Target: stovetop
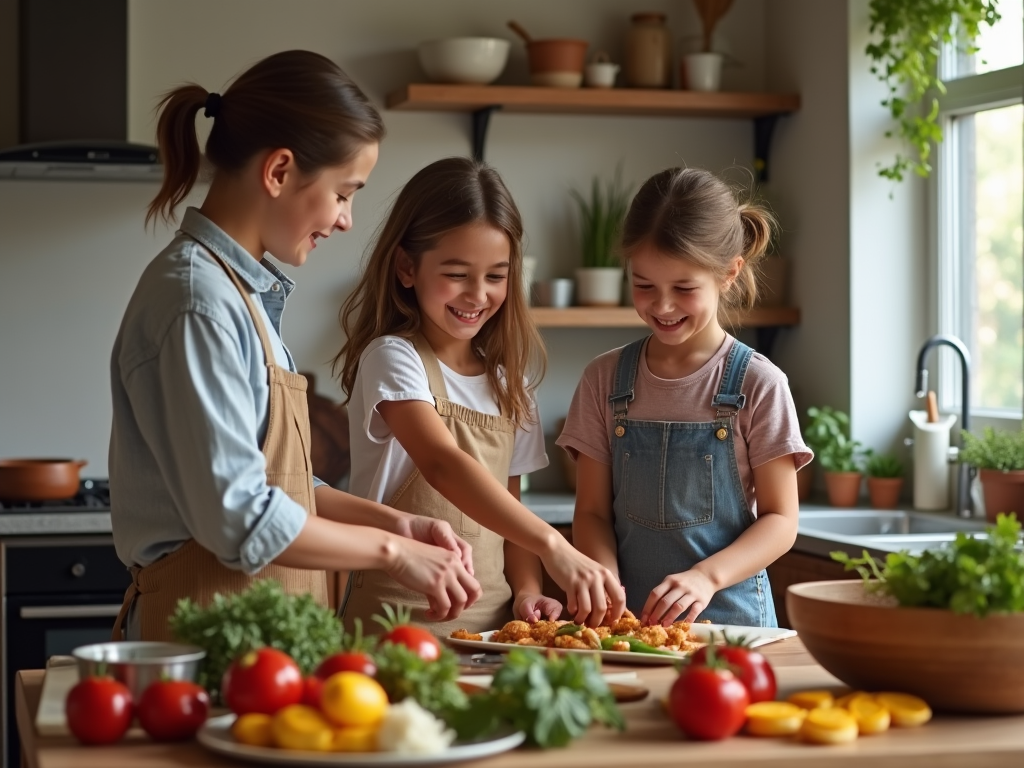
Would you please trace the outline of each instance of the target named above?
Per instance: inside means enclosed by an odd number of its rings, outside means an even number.
[[[72,498],[37,502],[0,500],[0,514],[70,513],[79,512],[110,512],[110,500],[109,481],[104,479],[84,479],[80,481],[79,492]]]

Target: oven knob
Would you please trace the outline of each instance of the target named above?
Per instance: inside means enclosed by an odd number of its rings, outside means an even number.
[[[71,573],[74,577],[79,578],[83,577],[86,572],[86,568],[85,563],[79,562],[74,564],[71,568]]]

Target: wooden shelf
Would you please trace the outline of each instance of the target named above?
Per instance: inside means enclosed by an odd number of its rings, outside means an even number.
[[[642,115],[696,117],[754,118],[785,114],[798,110],[801,98],[795,94],[714,92],[702,92],[677,90],[563,88],[427,84],[411,83],[389,94],[386,101],[388,109],[414,111],[443,111],[472,112],[496,107],[509,112],[580,114]]]
[[[574,307],[566,308],[532,307],[531,311],[538,328],[587,328],[640,327],[646,325],[632,307]],[[800,309],[793,307],[769,307],[752,309],[739,324],[741,328],[773,328],[798,325],[800,321]]]

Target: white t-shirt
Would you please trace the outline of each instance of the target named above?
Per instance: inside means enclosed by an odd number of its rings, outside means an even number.
[[[350,492],[358,496],[386,504],[415,469],[413,461],[391,432],[376,407],[383,401],[419,400],[434,404],[425,368],[411,341],[398,336],[383,336],[371,342],[363,352],[349,405],[351,463]],[[455,372],[439,361],[449,400],[474,410],[500,416],[500,408],[485,375],[467,376]],[[513,477],[538,470],[548,465],[543,432],[538,420],[517,428],[509,476]],[[531,407],[536,420],[536,402]]]

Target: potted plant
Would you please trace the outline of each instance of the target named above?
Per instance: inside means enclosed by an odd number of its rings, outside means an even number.
[[[866,458],[865,469],[871,506],[876,509],[894,509],[898,502],[903,483],[904,467],[898,458],[891,454],[877,453],[869,449],[865,452]]]
[[[959,454],[959,459],[978,469],[984,497],[986,517],[990,522],[994,522],[999,512],[1009,513],[1014,512],[1020,517],[1024,517],[1024,431],[1009,432],[996,430],[989,427],[984,429],[981,438],[966,431],[962,432],[963,445]]]
[[[576,270],[578,303],[585,306],[619,306],[622,300],[623,270],[618,252],[622,226],[628,206],[631,190],[622,184],[621,172],[617,171],[613,179],[603,185],[596,176],[592,181],[589,197],[584,197],[577,189],[570,192],[578,207],[580,219],[580,236],[583,267]]]
[[[862,477],[860,469],[861,444],[850,437],[850,422],[847,414],[827,406],[809,408],[807,413],[811,420],[805,430],[805,438],[825,473],[826,486],[830,504],[839,507],[854,507],[858,501]]]
[[[871,40],[865,51],[871,62],[870,71],[888,87],[888,94],[882,105],[888,108],[899,128],[885,132],[887,136],[896,136],[910,147],[909,154],[898,153],[892,165],[879,169],[879,175],[894,181],[902,181],[906,172],[911,172],[927,177],[932,169],[928,162],[932,144],[941,142],[943,135],[938,119],[938,94],[946,92],[939,75],[938,62],[944,44],[956,43],[968,54],[978,51],[973,44],[982,23],[993,25],[1000,17],[995,0],[870,0],[869,12]]]

